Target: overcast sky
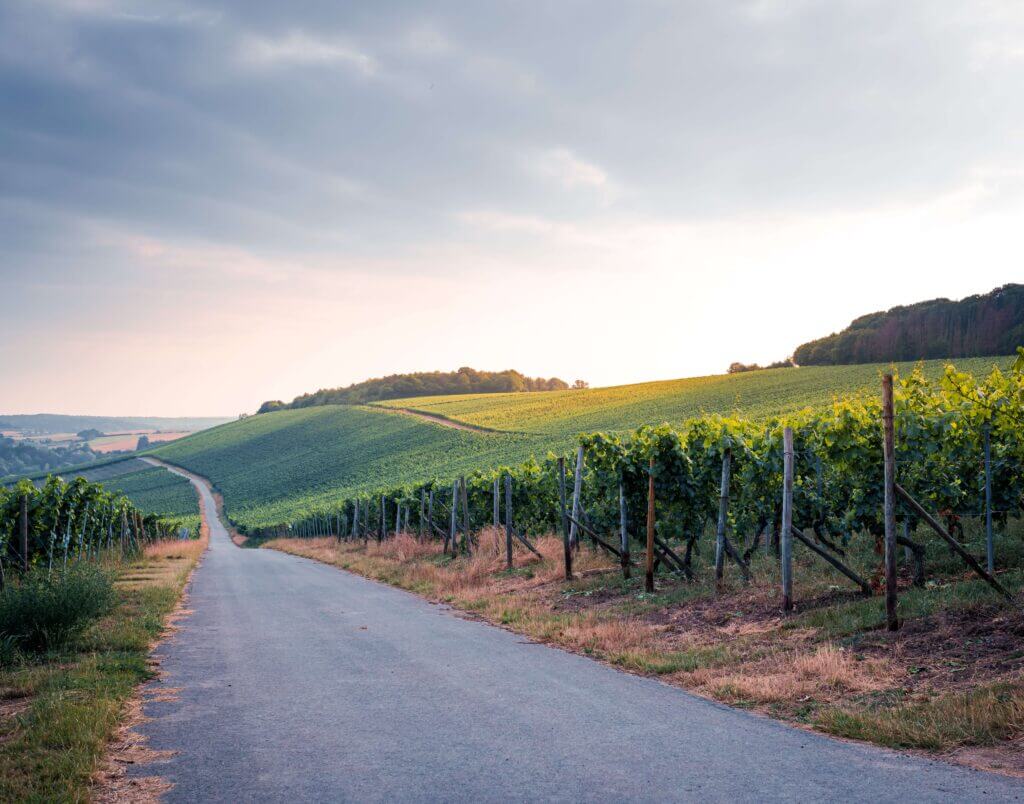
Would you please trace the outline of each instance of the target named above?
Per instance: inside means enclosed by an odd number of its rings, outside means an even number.
[[[0,413],[229,414],[253,410],[262,401],[395,372],[476,366],[609,384],[722,372],[729,362],[779,360],[801,342],[840,329],[858,314],[938,296],[957,298],[1023,279],[1024,7],[1020,2],[815,2],[756,0],[750,2],[362,3],[243,0],[223,3],[5,0],[0,10]]]

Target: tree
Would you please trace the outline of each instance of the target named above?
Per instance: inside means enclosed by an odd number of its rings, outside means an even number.
[[[139,437],[136,448],[136,451],[141,451],[150,447],[150,440],[147,435],[144,434]]]
[[[581,379],[576,379],[571,387],[575,390],[581,390],[589,388],[589,383]]]

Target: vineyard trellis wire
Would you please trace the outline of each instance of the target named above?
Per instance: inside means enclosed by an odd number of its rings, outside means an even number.
[[[726,556],[746,575],[751,554],[761,549],[781,551],[783,542],[795,537],[835,566],[858,533],[874,539],[880,549],[885,538],[882,405],[877,395],[835,399],[830,406],[754,421],[714,414],[691,419],[679,425],[644,426],[625,436],[602,433],[580,434],[573,460],[554,454],[522,464],[478,471],[464,478],[442,479],[355,496],[291,522],[250,532],[257,536],[284,535],[370,538],[370,511],[380,515],[376,538],[387,538],[384,508],[395,505],[405,529],[415,528],[420,538],[445,538],[447,551],[466,553],[473,549],[472,532],[493,523],[502,501],[498,489],[507,482],[512,486],[505,506],[516,513],[512,531],[525,540],[527,534],[562,533],[566,541],[566,574],[571,577],[571,555],[583,538],[619,556],[626,574],[631,564],[629,543],[644,536],[651,483],[657,512],[649,551],[656,565],[693,577],[693,559],[706,532],[714,533],[716,574],[721,576]],[[894,454],[901,489],[939,517],[955,535],[960,519],[982,516],[987,524],[986,550],[990,571],[996,566],[991,533],[1024,510],[1024,347],[1011,368],[979,379],[948,366],[940,380],[929,381],[920,370],[894,380]],[[924,546],[909,538],[923,518],[912,506],[903,505],[894,513],[902,531],[896,538],[915,563],[915,581],[923,583]],[[784,431],[793,431],[792,529],[783,529]],[[844,573],[864,590],[868,583],[851,572]],[[572,480],[572,501],[565,500],[566,480]],[[464,537],[455,545],[456,530]]]

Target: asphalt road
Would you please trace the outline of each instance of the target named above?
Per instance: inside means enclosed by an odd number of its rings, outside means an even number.
[[[134,775],[160,775],[174,784],[169,801],[517,801],[521,800],[824,801],[1024,801],[1024,782],[827,738],[703,700],[653,680],[627,675],[585,658],[530,642],[520,636],[471,620],[407,594],[318,563],[273,551],[237,549],[215,521],[209,552],[193,578],[187,619],[178,633],[158,649],[166,675],[158,684],[181,689],[178,701],[147,703],[144,731],[154,748],[177,751],[173,759],[137,768]]]

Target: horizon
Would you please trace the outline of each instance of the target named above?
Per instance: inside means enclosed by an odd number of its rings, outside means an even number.
[[[926,300],[982,294],[1017,278],[1024,177],[1013,136],[1024,120],[1015,96],[1024,76],[1024,9],[1006,2],[955,13],[921,1],[890,7],[749,2],[578,8],[414,6],[285,10],[272,3],[146,4],[123,0],[10,3],[0,10],[0,116],[5,146],[0,187],[0,232],[7,247],[0,266],[7,312],[0,322],[0,411],[76,415],[210,416],[210,411],[252,412],[264,401],[440,366],[511,367],[524,373],[605,387],[722,374],[732,361],[768,364],[868,313]]]

